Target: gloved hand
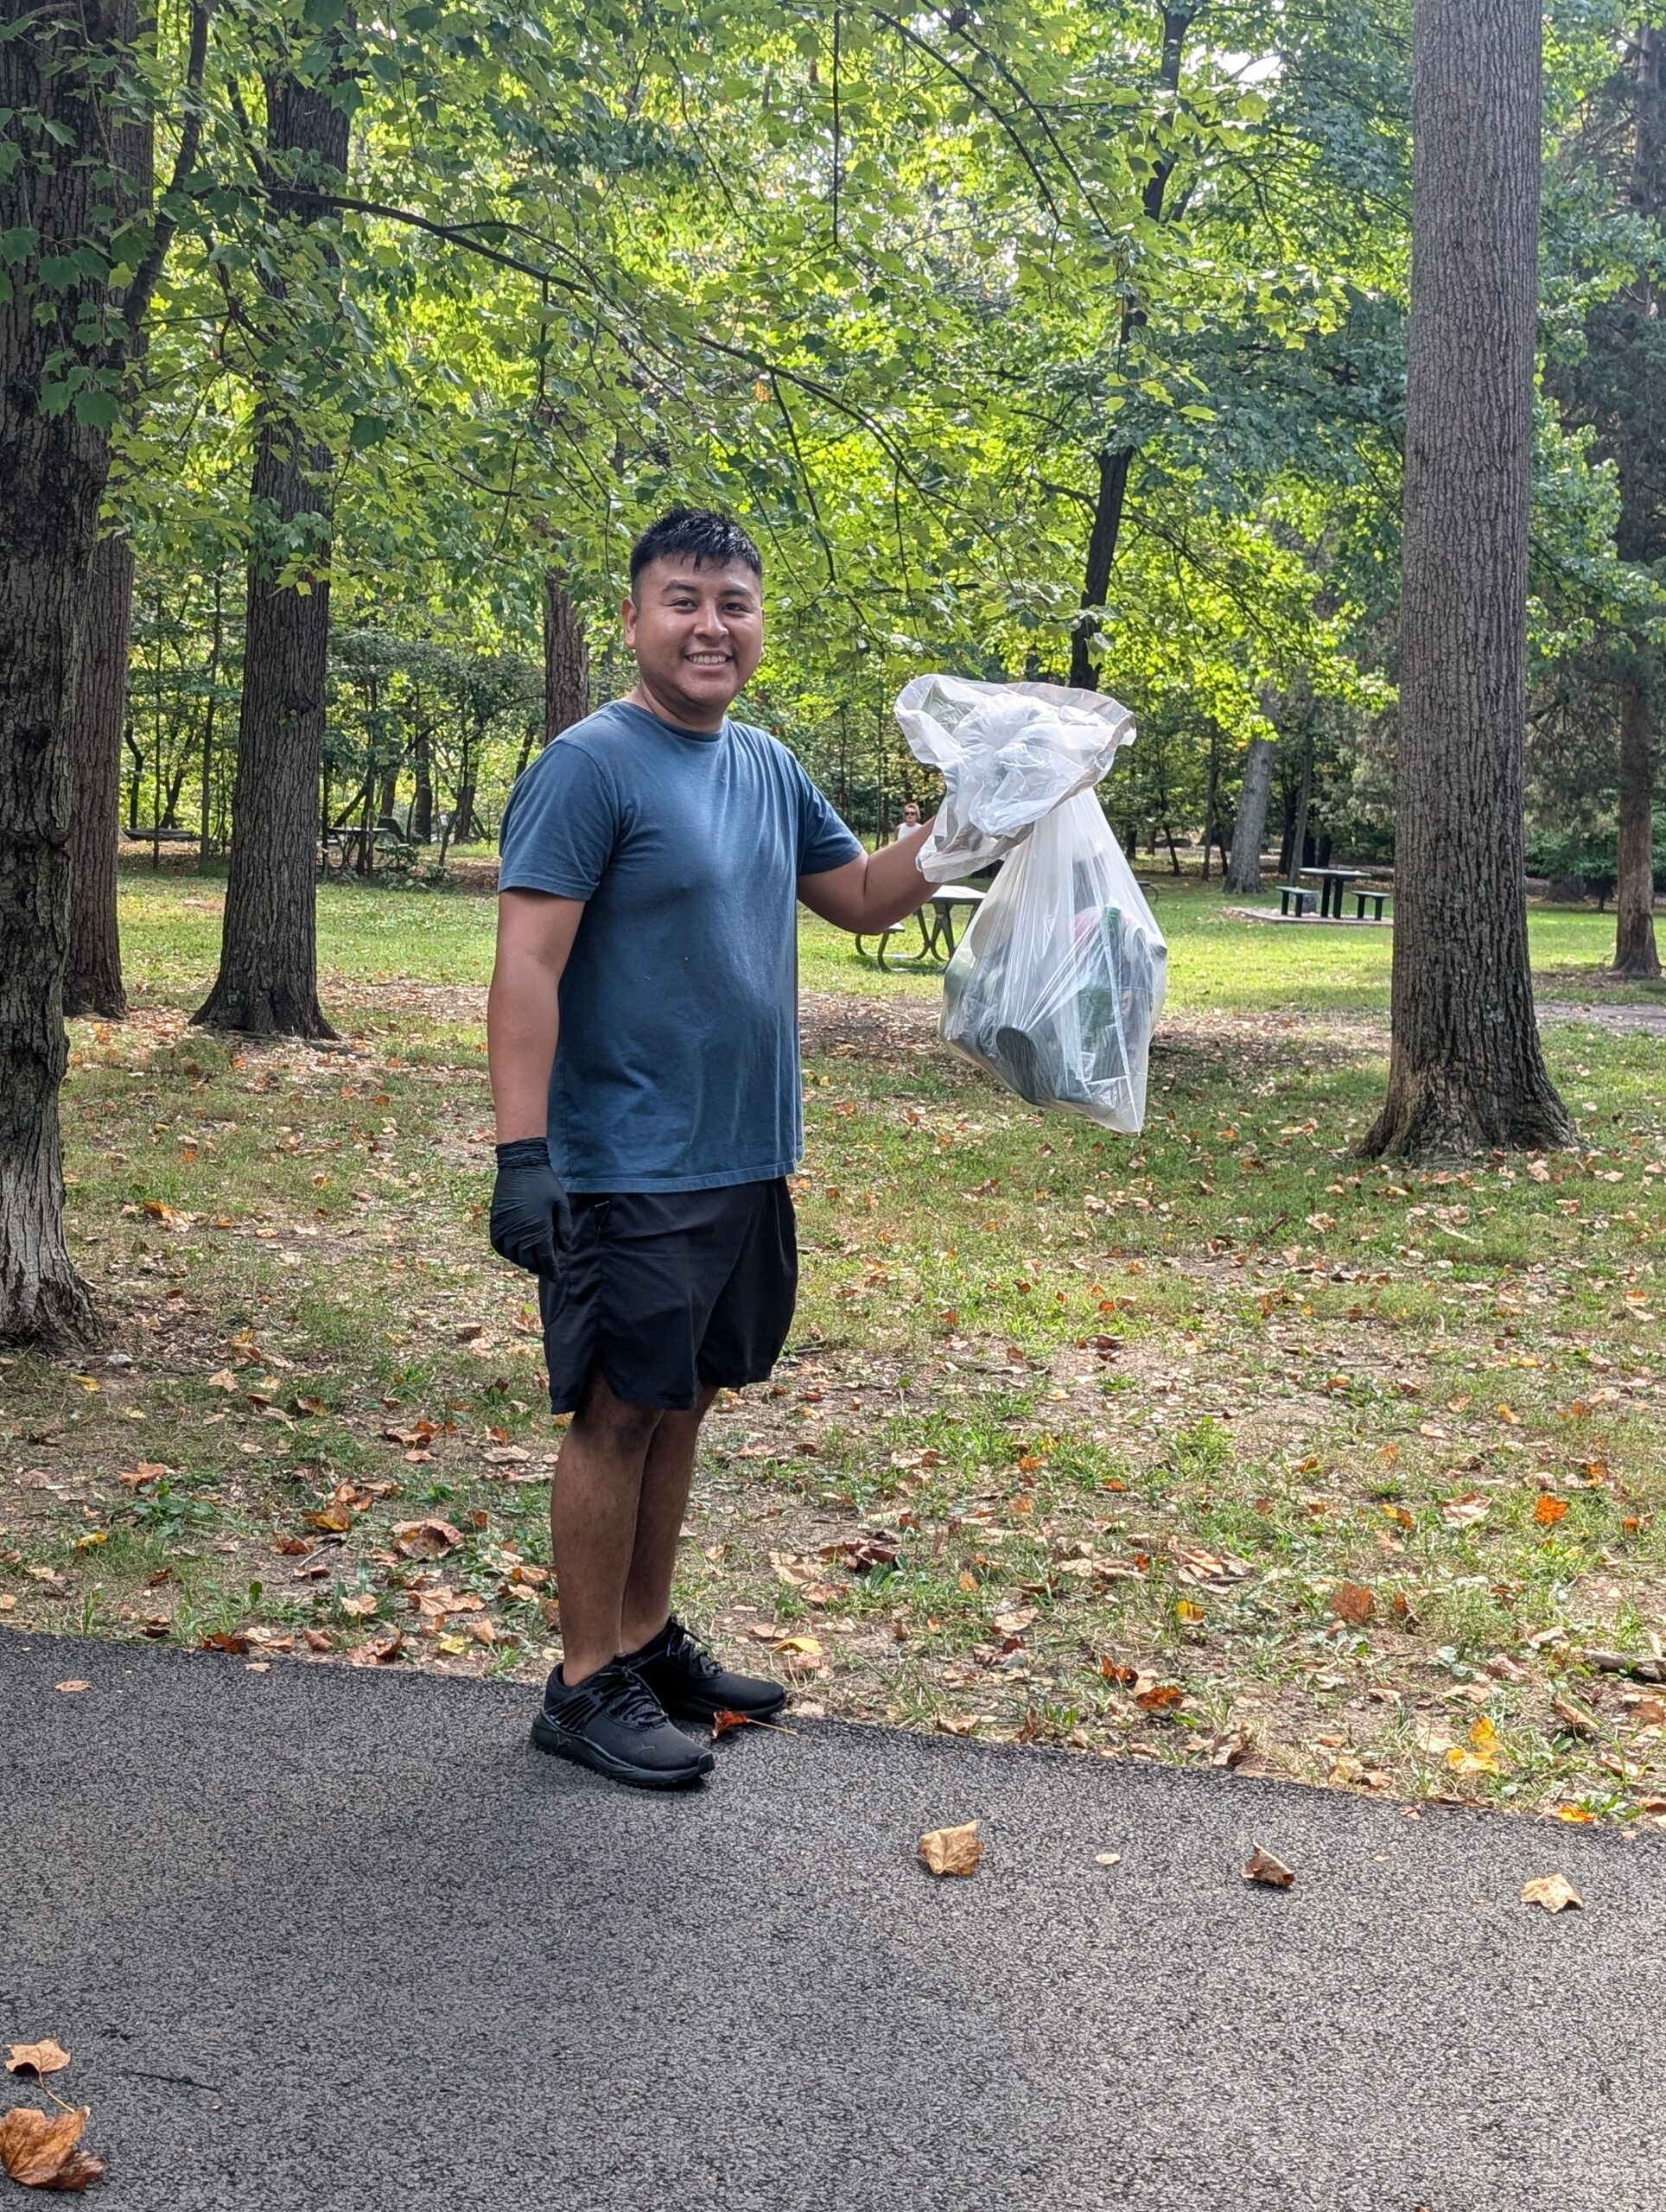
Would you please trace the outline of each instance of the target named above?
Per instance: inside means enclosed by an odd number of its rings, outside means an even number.
[[[567,1193],[550,1162],[547,1146],[543,1139],[524,1139],[496,1146],[498,1169],[490,1211],[490,1241],[496,1252],[514,1264],[538,1276],[553,1276],[557,1273],[558,1254],[571,1243],[572,1218]]]

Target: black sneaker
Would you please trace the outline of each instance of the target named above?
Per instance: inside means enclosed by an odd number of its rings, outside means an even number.
[[[618,1658],[569,1688],[558,1667],[549,1677],[542,1709],[532,1723],[531,1739],[540,1750],[581,1763],[614,1780],[641,1788],[673,1789],[696,1784],[715,1767],[713,1754],[672,1725],[664,1709],[634,1666]]]
[[[657,1698],[665,1713],[674,1719],[710,1724],[719,1711],[730,1711],[753,1720],[769,1719],[780,1712],[786,1702],[786,1689],[778,1683],[735,1673],[722,1668],[704,1643],[672,1616],[657,1637],[625,1660]]]

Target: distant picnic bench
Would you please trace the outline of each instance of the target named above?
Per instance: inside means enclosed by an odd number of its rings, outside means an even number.
[[[1301,917],[1313,910],[1316,897],[1319,918],[1343,919],[1343,898],[1351,897],[1355,904],[1355,919],[1364,920],[1368,902],[1374,907],[1373,919],[1383,920],[1385,900],[1392,894],[1377,889],[1354,890],[1350,887],[1365,875],[1364,870],[1314,867],[1299,868],[1292,872],[1297,880],[1278,886],[1281,916]],[[1320,887],[1317,894],[1299,879],[1305,877],[1316,880]]]
[[[957,944],[955,916],[957,907],[964,910],[962,934],[986,894],[972,886],[945,885],[932,894],[913,912],[877,936],[873,953],[868,953],[868,939],[859,935],[855,940],[858,954],[872,958],[881,969],[902,969],[952,957]],[[893,940],[912,922],[919,926],[920,950],[893,954],[890,950]]]

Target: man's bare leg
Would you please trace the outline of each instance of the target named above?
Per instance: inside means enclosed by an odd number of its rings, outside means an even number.
[[[615,1397],[599,1373],[594,1372],[562,1446],[551,1488],[550,1522],[563,1654],[561,1678],[571,1688],[635,1644],[626,1640],[621,1618],[627,1580],[631,1574],[645,1467],[663,1414],[660,1409],[629,1404]],[[671,1416],[688,1422],[696,1416]]]
[[[651,1438],[642,1471],[633,1545],[624,1590],[620,1618],[621,1651],[637,1652],[659,1633],[667,1621],[680,1534],[685,1517],[700,1425],[717,1393],[709,1389],[702,1391],[692,1410],[663,1412]]]

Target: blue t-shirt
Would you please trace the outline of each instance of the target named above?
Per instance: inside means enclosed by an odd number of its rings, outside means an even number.
[[[862,850],[787,748],[760,729],[727,719],[719,733],[685,732],[634,704],[617,701],[567,730],[518,779],[502,823],[500,889],[544,892],[587,902],[559,989],[559,1035],[550,1090],[548,1141],[555,1170],[573,1192],[690,1191],[776,1179],[794,1170],[803,1147],[798,1020],[796,881],[844,865]]]

